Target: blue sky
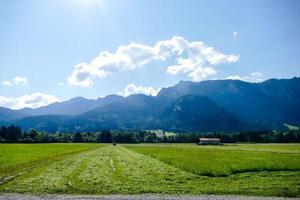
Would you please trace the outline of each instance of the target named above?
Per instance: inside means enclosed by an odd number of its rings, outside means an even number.
[[[210,79],[242,79],[248,81],[259,81],[270,78],[289,78],[300,75],[300,63],[299,59],[300,45],[300,2],[296,0],[271,0],[206,1],[194,0],[187,1],[105,0],[24,0],[5,0],[0,2],[0,105],[16,109],[24,107],[37,107],[56,101],[62,101],[77,96],[95,98],[113,93],[127,95],[139,92],[155,95],[160,88],[173,85],[181,80],[189,80],[198,81]]]

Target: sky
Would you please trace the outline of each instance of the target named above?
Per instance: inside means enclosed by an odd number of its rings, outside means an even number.
[[[186,1],[170,0],[45,0],[2,0],[0,4],[0,106],[15,109],[27,107],[35,108],[59,101],[63,101],[78,96],[95,99],[110,94],[128,95],[136,93],[142,93],[155,96],[161,88],[171,86],[182,80],[199,81],[213,79],[239,79],[251,82],[258,82],[271,78],[291,78],[300,75],[300,0],[192,0]]]

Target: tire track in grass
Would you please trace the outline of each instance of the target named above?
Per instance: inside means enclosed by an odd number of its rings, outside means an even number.
[[[81,182],[79,178],[80,174],[85,170],[89,162],[90,158],[90,156],[93,156],[94,154],[94,152],[91,152],[92,154],[85,155],[85,157],[78,165],[73,171],[70,176],[69,179],[68,183],[67,181],[68,190],[77,190],[75,189],[80,188],[80,184]],[[98,151],[99,150],[95,151],[98,152]]]
[[[115,171],[117,170],[115,169],[113,159],[110,159],[110,165],[114,172]]]
[[[79,176],[79,181],[80,181],[79,185],[82,187],[76,189],[81,192],[84,193],[98,193],[100,189],[103,193],[107,193],[107,191],[111,191],[113,185],[118,185],[118,184],[122,185],[122,183],[119,183],[118,180],[113,178],[114,177],[114,173],[116,173],[116,169],[114,170],[111,166],[111,161],[113,154],[111,150],[112,147],[108,146],[103,148],[99,152],[91,157],[90,158],[88,163],[86,167]],[[117,192],[117,189],[116,191],[113,192]]]

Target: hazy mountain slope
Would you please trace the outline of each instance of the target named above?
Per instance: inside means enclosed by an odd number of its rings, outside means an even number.
[[[75,116],[49,115],[27,117],[13,122],[20,125],[25,129],[34,128],[41,130],[54,132],[59,131],[70,131],[74,132],[79,131],[97,131],[105,129],[144,129],[152,127],[152,115],[157,112],[160,108],[166,104],[165,102],[158,100],[154,97],[138,94],[136,95],[132,95],[126,98],[121,99],[112,103],[107,104],[87,112]]]
[[[117,129],[143,129],[148,128],[151,123],[153,119],[153,113],[157,112],[163,104],[154,97],[139,94],[137,95],[132,95],[120,101],[113,103],[107,105],[82,114],[75,117],[71,120],[71,124],[76,124],[79,130],[89,130],[110,129],[108,128]]]
[[[299,112],[295,111],[300,109],[300,105],[299,101],[300,97],[300,78],[295,78],[291,79],[283,79],[281,80],[273,79],[260,83],[252,83],[236,80],[213,80],[196,83],[188,81],[184,82],[183,81],[172,87],[162,89],[157,96],[163,98],[175,99],[188,94],[204,95],[210,98],[223,107],[237,116],[242,120],[253,124],[253,126],[262,127],[277,127],[284,122],[299,123],[300,119]]]
[[[283,79],[281,80],[271,79],[262,83],[261,85],[261,89],[266,96],[267,102],[264,106],[265,110],[263,111],[270,114],[267,116],[271,120],[277,122],[286,122],[294,124],[300,124],[300,111],[299,113],[300,107],[300,78],[294,78],[292,79]]]
[[[72,130],[68,130],[65,126],[66,123],[69,118],[68,116],[56,115],[43,115],[41,116],[33,116],[27,117],[14,121],[14,123],[21,126],[23,130],[27,130],[33,128],[34,128],[41,131],[46,131],[52,133],[54,133],[58,131],[74,131]]]
[[[103,98],[99,98],[96,100],[92,99],[88,99],[81,97],[76,97],[69,100],[68,101],[58,102],[45,106],[35,109],[31,109],[27,108],[20,110],[28,115],[34,116],[39,115],[77,115],[94,109],[98,107],[106,105],[110,103],[115,102],[123,98],[122,96],[114,95],[109,95]]]
[[[15,121],[13,119],[23,116],[19,110],[8,115],[0,109],[0,116],[6,119],[10,119],[12,123],[16,122],[26,128],[39,128],[40,130],[81,131],[97,131],[105,129],[155,129],[159,128],[185,131],[186,130],[207,130],[211,131],[215,130],[234,131],[240,129],[246,130],[253,129],[281,129],[283,123],[300,125],[300,78],[294,78],[292,79],[273,79],[260,83],[250,83],[237,80],[215,80],[199,82],[182,81],[172,87],[162,89],[157,97],[142,95],[132,95],[125,98],[115,95],[110,96],[96,100],[89,100],[82,98],[75,98],[69,101],[57,104],[53,104],[43,108],[35,109],[36,113],[41,112],[43,114],[55,113],[66,114],[70,117],[54,116],[44,116],[28,117]],[[182,110],[175,110],[178,106]]]
[[[190,130],[213,131],[230,131],[237,130],[241,129],[243,125],[241,121],[235,116],[224,109],[207,97],[203,96],[195,95],[187,95],[179,98],[174,102],[170,105],[165,108],[158,116],[160,123],[161,128],[169,130],[180,130],[185,131]]]
[[[244,124],[232,114],[228,112],[210,99],[204,96],[190,95],[181,97],[171,104],[163,104],[154,97],[143,95],[133,95],[118,102],[112,103],[74,117],[68,118],[60,116],[45,116],[39,120],[39,117],[31,117],[20,120],[18,122],[23,128],[23,124],[26,124],[26,128],[34,126],[40,130],[46,130],[75,131],[97,131],[105,129],[121,129],[125,130],[130,129],[161,129],[179,131],[189,131],[193,130],[204,131],[233,131],[238,130],[244,127]]]
[[[0,121],[8,121],[17,119],[22,118],[27,116],[26,114],[22,112],[17,110],[13,110],[8,108],[0,107]]]

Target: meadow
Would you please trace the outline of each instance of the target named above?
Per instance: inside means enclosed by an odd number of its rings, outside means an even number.
[[[101,145],[95,144],[44,144],[16,145],[6,144],[0,145],[1,153],[0,162],[1,176],[4,181],[0,185],[0,193],[23,193],[40,194],[51,193],[70,194],[129,194],[152,193],[181,194],[234,194],[268,196],[279,196],[300,197],[300,145],[296,144],[250,144],[215,146],[201,146],[189,144],[150,144],[120,145],[114,146],[110,144]],[[23,173],[20,167],[32,162],[39,163],[28,168],[24,168]],[[10,168],[19,169],[8,173]],[[7,176],[14,177],[7,180]],[[34,152],[40,152],[36,156]]]
[[[299,145],[257,145],[254,144],[250,145],[211,146],[185,145],[166,145],[162,146],[148,145],[149,146],[142,145],[126,146],[130,149],[143,154],[147,155],[171,165],[192,173],[209,176],[226,176],[237,173],[246,172],[273,171],[300,171],[300,150]]]
[[[56,160],[63,159],[66,155],[71,154],[77,153],[99,147],[99,144],[0,144],[0,182],[2,182],[6,179],[27,171],[28,170],[39,165],[48,163]]]

